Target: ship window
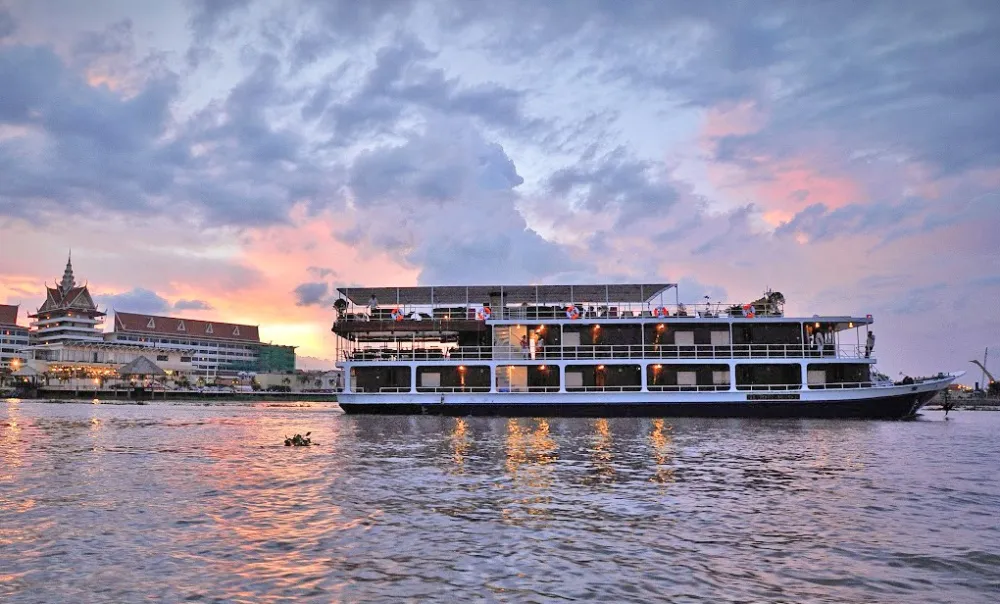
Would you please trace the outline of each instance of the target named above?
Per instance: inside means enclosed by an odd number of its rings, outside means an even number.
[[[716,346],[726,346],[730,345],[730,339],[728,331],[711,331],[711,345]]]
[[[674,333],[675,339],[675,345],[682,346],[694,346],[694,332],[688,331],[678,331]]]
[[[697,376],[696,372],[692,371],[677,371],[677,384],[680,386],[692,386],[697,385]]]

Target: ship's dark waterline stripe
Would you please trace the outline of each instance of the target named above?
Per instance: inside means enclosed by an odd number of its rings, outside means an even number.
[[[798,401],[776,402],[700,403],[585,403],[513,404],[500,402],[487,404],[437,403],[340,403],[341,408],[348,414],[416,414],[456,416],[557,417],[734,417],[763,418],[846,418],[869,419],[911,419],[920,407],[933,398],[935,391],[860,400],[802,402]]]

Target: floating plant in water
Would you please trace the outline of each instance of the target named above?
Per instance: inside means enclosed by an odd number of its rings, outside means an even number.
[[[284,442],[284,446],[308,446],[319,443],[313,443],[309,437],[312,432],[307,432],[304,436],[300,434],[296,434],[290,438],[286,436]]]

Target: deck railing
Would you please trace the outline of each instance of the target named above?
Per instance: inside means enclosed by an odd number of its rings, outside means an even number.
[[[650,392],[706,392],[729,391],[730,385],[661,385],[649,384],[646,389]],[[747,392],[785,392],[806,390],[797,384],[738,384],[735,390]],[[642,388],[641,383],[609,386],[567,386],[565,392],[639,392]],[[417,386],[416,393],[427,393],[456,394],[463,393],[490,393],[490,386],[427,387]],[[497,386],[496,392],[503,394],[534,393],[555,393],[560,391],[560,386],[519,386],[515,388]],[[846,382],[840,383],[817,384],[809,385],[809,390],[852,389],[871,388],[877,385],[872,382]],[[410,393],[412,389],[408,386],[401,387],[380,387],[377,392],[386,394],[397,393]],[[354,392],[361,393],[373,391],[355,387]]]
[[[664,319],[745,317],[750,312],[742,309],[742,304],[715,303],[711,304],[680,304],[651,302],[641,303],[568,302],[560,305],[545,305],[494,307],[482,304],[443,306],[411,305],[380,305],[373,310],[364,306],[351,306],[338,315],[337,321],[357,322],[386,321],[396,321],[396,315],[400,317],[399,321],[421,321],[484,320],[484,309],[489,308],[489,320],[501,320],[522,321],[570,319]],[[779,317],[784,316],[775,309],[757,305],[752,313],[754,317]]]
[[[519,346],[465,346],[442,348],[390,349],[360,348],[352,350],[341,350],[340,360],[357,362],[366,361],[396,362],[405,361],[508,361],[514,363],[555,360],[616,360],[620,359],[649,360],[695,359],[704,360],[763,359],[865,359],[863,348],[853,345],[827,345],[821,348],[799,344],[678,345],[599,345],[585,346],[547,346],[543,348],[525,349]]]

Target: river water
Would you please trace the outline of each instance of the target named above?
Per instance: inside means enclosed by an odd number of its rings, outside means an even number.
[[[344,416],[335,405],[65,404],[0,401],[0,602],[247,601],[565,601],[997,602],[1000,589],[1000,412],[953,412],[947,422],[938,411],[911,422],[610,419],[531,419]],[[318,447],[282,447],[285,436],[309,431]]]

